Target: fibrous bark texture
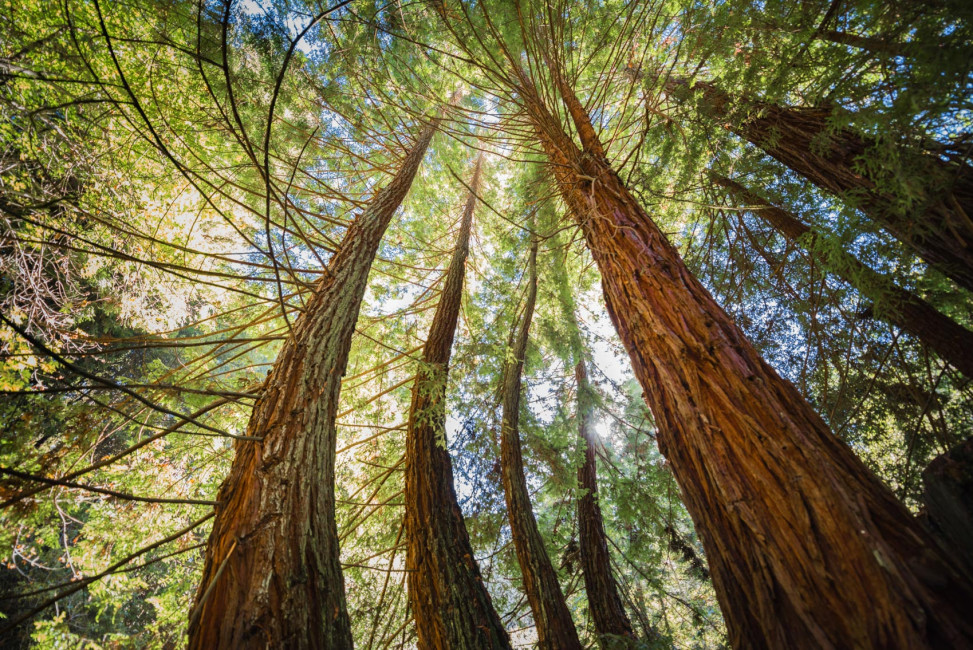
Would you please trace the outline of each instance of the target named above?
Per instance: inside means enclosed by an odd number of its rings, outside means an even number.
[[[871,269],[849,253],[842,251],[828,256],[818,255],[814,245],[815,235],[811,228],[783,209],[769,203],[736,181],[714,173],[710,176],[716,183],[729,190],[736,200],[756,215],[762,218],[788,240],[804,247],[812,253],[824,267],[852,285],[863,295],[876,303],[874,314],[915,337],[935,351],[939,356],[969,377],[973,377],[973,333],[938,311],[924,300],[897,285],[887,276]]]
[[[371,264],[388,224],[404,198],[439,123],[438,118],[426,127],[391,183],[379,191],[351,226],[276,360],[253,411],[246,434],[262,440],[237,440],[231,472],[219,490],[217,512],[206,553],[204,571],[189,626],[189,647],[198,650],[257,648],[352,648],[352,640],[340,563],[334,499],[335,424],[340,386]]]
[[[441,295],[424,348],[421,365],[414,385],[406,439],[405,524],[407,539],[406,563],[410,606],[415,620],[419,648],[443,648],[498,649],[510,648],[509,640],[480,574],[455,492],[450,458],[445,446],[445,396],[449,362],[461,301],[470,232],[480,174],[479,158],[470,185],[471,189],[464,207],[457,244],[447,272]]]
[[[533,616],[538,639],[538,648],[542,650],[580,650],[581,646],[573,621],[532,511],[524,470],[519,430],[521,378],[527,346],[529,329],[533,314],[537,290],[536,266],[537,242],[534,238],[531,248],[528,271],[528,290],[525,308],[514,340],[512,361],[508,363],[504,377],[501,434],[501,473],[511,532],[522,575],[524,588]]]
[[[657,442],[670,464],[706,550],[715,587],[734,648],[920,648],[969,647],[973,642],[973,626],[966,610],[973,599],[973,588],[960,566],[942,552],[930,536],[888,490],[827,427],[796,390],[763,361],[739,329],[701,285],[610,166],[587,115],[568,83],[554,72],[584,150],[579,150],[521,70],[519,94],[552,163],[551,167],[564,199],[582,226],[587,244],[600,270],[609,314],[626,348],[658,427]]]
[[[590,392],[585,364],[582,359],[574,366],[578,389],[578,413],[580,442],[585,452],[584,463],[578,467],[578,484],[585,492],[578,502],[578,514],[579,544],[586,592],[590,613],[598,635],[611,635],[619,638],[612,648],[624,643],[623,639],[635,639],[633,629],[624,609],[612,569],[602,514],[598,501],[597,474],[594,433],[592,429],[592,414],[589,396]]]
[[[755,101],[733,102],[729,95],[711,84],[700,82],[691,85],[685,79],[671,78],[666,83],[667,92],[678,97],[691,92],[701,93],[704,110],[716,118],[727,121],[725,126],[815,185],[848,201],[907,246],[926,262],[967,289],[973,290],[973,171],[969,165],[947,162],[934,155],[904,153],[902,162],[910,175],[908,179],[888,178],[869,172],[862,161],[876,143],[851,128],[832,128],[833,110],[826,108],[796,108]],[[921,184],[914,188],[917,197],[906,207],[890,189],[893,183],[916,182],[912,175],[917,175]]]

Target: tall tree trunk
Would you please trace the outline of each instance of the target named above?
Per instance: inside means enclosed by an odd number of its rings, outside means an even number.
[[[419,648],[510,648],[509,639],[482,580],[455,493],[450,457],[445,445],[445,395],[451,349],[460,308],[470,232],[482,161],[478,157],[470,185],[471,189],[464,207],[457,244],[451,260],[413,389],[406,441],[405,524],[407,539],[406,563],[411,611],[415,617]]]
[[[204,569],[189,626],[189,648],[201,650],[282,647],[291,648],[351,648],[352,640],[339,557],[334,497],[335,425],[341,378],[346,369],[350,345],[372,262],[385,230],[407,192],[441,118],[435,118],[424,130],[391,182],[379,191],[350,227],[273,366],[251,416],[246,435],[262,439],[237,441],[230,473],[219,490],[217,512],[206,553]]]
[[[876,144],[871,139],[847,127],[836,129],[831,127],[832,110],[825,108],[797,108],[747,100],[735,106],[729,95],[711,84],[700,82],[690,85],[686,79],[672,77],[666,83],[667,92],[681,98],[692,92],[701,93],[704,109],[717,119],[726,120],[725,126],[815,185],[848,201],[907,246],[930,265],[968,289],[973,290],[973,168],[965,164],[947,163],[933,154],[904,156],[909,173],[918,173],[922,185],[915,190],[919,195],[914,205],[904,207],[893,192],[886,191],[882,186],[902,181],[870,174],[860,162]],[[743,107],[749,117],[739,119]]]
[[[528,271],[528,293],[523,315],[514,340],[512,361],[507,364],[503,387],[501,435],[501,473],[512,536],[523,579],[524,588],[532,611],[538,638],[538,648],[542,650],[562,650],[581,649],[581,645],[570,613],[532,511],[524,470],[519,433],[521,378],[527,346],[529,330],[536,299],[537,285],[536,269],[537,243],[536,237],[532,237]]]
[[[739,329],[688,270],[678,254],[611,168],[583,107],[556,67],[553,72],[585,151],[581,152],[545,105],[524,71],[518,70],[520,96],[546,150],[561,193],[583,229],[587,244],[600,270],[609,314],[626,348],[658,426],[658,444],[672,467],[706,550],[715,587],[735,648],[920,648],[969,647],[973,642],[973,624],[966,610],[973,597],[971,582],[888,490],[827,427],[795,389],[764,362]]]
[[[969,567],[973,567],[973,437],[934,459],[922,473],[924,492],[923,497],[929,522],[934,530],[943,540],[948,548]]]
[[[586,593],[593,622],[598,634],[618,637],[618,641],[609,647],[615,647],[625,639],[635,640],[633,629],[624,609],[613,573],[601,511],[598,503],[597,473],[590,393],[585,363],[582,358],[575,366],[578,395],[579,438],[585,452],[585,461],[578,469],[578,484],[585,492],[578,502],[578,513],[579,543]]]
[[[928,303],[914,294],[898,286],[887,276],[873,270],[845,251],[822,255],[816,248],[814,231],[788,212],[769,203],[737,182],[713,172],[710,177],[719,185],[729,190],[735,200],[763,219],[788,240],[803,247],[820,261],[825,268],[839,276],[876,304],[875,315],[915,337],[969,377],[973,377],[973,333],[938,311]]]

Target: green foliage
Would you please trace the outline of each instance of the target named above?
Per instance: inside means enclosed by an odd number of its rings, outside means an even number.
[[[0,476],[1,592],[64,591],[210,512],[265,376],[350,224],[399,165],[420,125],[459,88],[467,94],[451,108],[374,262],[341,393],[336,494],[348,603],[358,647],[404,647],[414,640],[405,590],[402,508],[404,432],[419,355],[438,298],[476,150],[487,151],[451,368],[429,390],[447,400],[442,442],[453,458],[454,483],[480,567],[498,611],[516,640],[529,643],[531,620],[505,514],[499,467],[499,388],[523,300],[530,231],[539,235],[539,292],[525,368],[521,423],[526,470],[535,515],[584,642],[613,648],[613,640],[595,638],[576,556],[580,405],[591,409],[600,439],[598,496],[626,609],[641,637],[679,648],[722,648],[727,640],[702,549],[671,472],[654,443],[654,426],[600,297],[600,278],[577,224],[567,219],[509,76],[516,61],[567,125],[548,60],[560,56],[618,171],[705,285],[779,373],[788,379],[911,508],[920,505],[920,468],[971,429],[971,383],[922,345],[874,317],[885,308],[826,271],[848,250],[969,329],[971,298],[860,213],[861,195],[828,196],[735,135],[727,124],[758,118],[760,102],[824,112],[826,126],[812,137],[811,151],[824,151],[848,128],[871,138],[854,165],[906,215],[949,182],[928,168],[929,155],[969,166],[971,20],[963,3],[844,2],[824,23],[830,3],[571,2],[352,2],[324,15],[295,43],[294,38],[327,6],[301,2],[0,2],[0,309],[11,325],[0,324],[0,468],[73,483],[53,486],[10,473]],[[66,597],[10,633],[15,647],[172,647],[181,645],[208,532],[206,523]],[[815,227],[819,236],[796,247],[710,184],[708,169],[732,172]],[[703,91],[665,90],[668,77],[715,84],[736,102],[717,119]],[[39,594],[0,602],[0,627],[44,601]],[[592,389],[579,396],[573,367],[585,360]],[[837,42],[832,32],[868,37],[873,50]],[[778,125],[763,145],[785,142],[789,134]]]

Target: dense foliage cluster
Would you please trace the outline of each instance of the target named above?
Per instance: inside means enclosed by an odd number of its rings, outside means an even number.
[[[335,484],[336,517],[352,632],[358,648],[412,647],[416,637],[406,591],[402,464],[411,393],[478,156],[483,155],[464,291],[448,379],[445,437],[460,503],[484,583],[515,646],[531,645],[534,625],[508,523],[500,461],[502,387],[529,286],[528,253],[536,242],[537,302],[525,360],[520,432],[533,511],[582,643],[597,644],[578,554],[578,468],[584,461],[579,404],[591,404],[597,433],[598,499],[623,604],[644,647],[715,648],[729,643],[702,546],[669,466],[655,445],[655,424],[603,302],[599,273],[577,222],[560,196],[521,95],[506,84],[510,60],[519,61],[559,120],[571,122],[551,69],[563,69],[598,131],[609,161],[694,273],[770,364],[912,511],[923,506],[921,470],[973,429],[973,303],[961,251],[946,261],[926,250],[941,234],[973,256],[973,222],[951,226],[948,201],[973,205],[970,79],[973,56],[973,17],[963,1],[748,2],[527,0],[375,2],[156,0],[138,2],[1,0],[0,13],[0,645],[43,648],[174,647],[184,644],[216,498],[281,345],[292,333],[349,227],[395,172],[430,118],[444,115],[410,190],[378,247],[341,388]],[[769,216],[768,204],[805,226],[797,232]],[[847,152],[848,167],[821,165],[835,151]],[[586,362],[591,388],[581,387],[574,368]]]

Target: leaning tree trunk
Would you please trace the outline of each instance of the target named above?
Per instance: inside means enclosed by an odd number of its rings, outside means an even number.
[[[529,329],[536,300],[537,284],[536,269],[537,241],[535,236],[531,245],[528,273],[528,294],[523,316],[514,340],[512,362],[508,363],[503,380],[501,438],[501,473],[512,536],[523,579],[523,584],[533,616],[538,639],[537,647],[543,650],[568,650],[582,647],[552,564],[549,557],[532,511],[524,470],[519,433],[519,421],[521,378],[527,346]]]
[[[968,567],[973,568],[973,437],[934,459],[922,472],[924,488],[923,498],[926,508],[926,515],[934,533],[939,535],[948,548]]]
[[[814,31],[812,38],[823,40],[867,51],[877,56],[909,56],[916,48],[916,43],[895,41],[895,34],[891,38],[867,36],[831,29],[819,29]],[[754,26],[760,29],[781,32],[795,32],[804,31],[804,27],[789,27],[772,20],[764,19]]]
[[[829,254],[819,252],[815,246],[815,233],[811,228],[786,211],[764,200],[737,182],[712,172],[709,176],[719,185],[729,190],[736,200],[756,215],[762,218],[788,240],[803,247],[818,259],[826,269],[839,276],[876,304],[875,315],[915,337],[934,351],[944,360],[953,365],[968,377],[973,377],[973,333],[938,311],[931,305],[914,294],[898,286],[887,276],[871,269],[845,250]]]
[[[578,467],[578,483],[584,494],[578,501],[577,510],[580,552],[586,593],[590,611],[597,633],[601,636],[610,635],[615,642],[610,647],[616,647],[627,640],[635,642],[635,635],[624,608],[613,573],[601,511],[597,498],[597,471],[592,426],[592,412],[590,400],[590,390],[585,363],[582,358],[575,366],[578,396],[577,414],[579,425],[579,440],[585,451],[584,463]]]
[[[260,440],[237,441],[231,472],[219,490],[216,518],[206,551],[204,570],[189,625],[189,647],[198,650],[254,648],[351,648],[352,640],[339,557],[334,498],[335,424],[341,378],[345,371],[352,338],[372,261],[388,224],[404,198],[439,123],[439,117],[427,126],[389,185],[379,191],[349,229],[274,364],[250,419],[246,435]]]
[[[577,388],[577,413],[579,446],[584,452],[584,462],[578,467],[577,480],[581,493],[577,505],[579,551],[589,611],[601,646],[605,648],[637,647],[638,643],[633,628],[624,608],[612,567],[612,563],[608,548],[608,540],[598,499],[598,490],[595,434],[593,428],[594,394],[588,380],[581,332],[576,313],[575,303],[567,284],[568,280],[563,265],[558,264],[554,270],[554,277],[558,285],[558,293],[569,328],[569,341],[576,360],[575,373]]]
[[[880,38],[866,36],[835,30],[824,30],[816,34],[817,38],[867,51],[875,55],[880,55],[892,57],[909,55],[916,49],[915,44],[899,42]]]
[[[894,194],[881,187],[903,181],[868,173],[861,160],[876,146],[871,139],[847,127],[833,129],[829,123],[834,113],[828,108],[797,108],[752,101],[736,107],[728,94],[708,83],[698,82],[690,86],[687,80],[673,76],[666,83],[667,92],[678,97],[693,92],[701,93],[703,109],[715,118],[726,121],[726,127],[817,186],[848,201],[907,246],[930,265],[968,289],[973,290],[973,168],[965,164],[948,163],[933,155],[904,155],[909,174],[917,173],[923,182],[914,205],[904,206]],[[746,117],[739,119],[741,107],[746,110]]]
[[[449,360],[461,302],[466,260],[481,163],[478,158],[462,216],[458,241],[451,260],[413,389],[406,441],[405,507],[406,555],[410,606],[415,620],[419,648],[510,648],[509,639],[482,580],[455,492],[450,458],[445,446],[445,396]]]
[[[764,362],[740,330],[688,270],[679,255],[611,168],[587,114],[562,75],[554,74],[585,151],[580,151],[545,105],[524,71],[518,70],[520,96],[547,153],[561,193],[580,224],[590,250],[600,270],[609,314],[626,348],[658,426],[657,440],[677,479],[704,546],[732,645],[741,648],[920,648],[969,647],[973,642],[973,624],[966,610],[973,597],[971,582],[891,493],[828,428],[796,390]]]

